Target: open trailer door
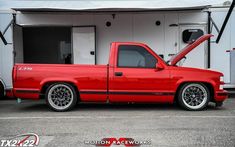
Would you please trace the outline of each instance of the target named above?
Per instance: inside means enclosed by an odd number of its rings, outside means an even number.
[[[73,58],[74,64],[95,64],[95,26],[86,26],[84,27],[73,27],[72,30],[72,38],[73,54]]]
[[[18,25],[14,25],[13,35],[14,47],[14,63],[24,63],[24,58],[23,43],[23,30],[22,26]]]

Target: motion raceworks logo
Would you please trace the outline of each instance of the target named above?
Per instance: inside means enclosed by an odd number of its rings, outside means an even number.
[[[143,141],[132,139],[134,138],[118,138],[120,139],[116,138],[104,138],[101,140],[87,140],[83,142],[87,145],[92,145],[106,147],[111,147],[113,145],[119,145],[127,147],[134,147],[144,145],[151,145],[151,141],[149,140],[141,140]]]
[[[2,139],[0,140],[1,142],[0,146],[3,147],[33,147],[38,146],[39,142],[39,136],[37,134],[33,133],[24,133],[26,134],[21,134],[10,138],[8,139]]]

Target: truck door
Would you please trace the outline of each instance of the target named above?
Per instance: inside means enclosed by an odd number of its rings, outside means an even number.
[[[74,64],[95,64],[95,27],[92,27],[89,26],[85,27],[73,27],[72,30],[72,39],[73,45],[72,43],[73,49],[73,58]]]
[[[136,45],[118,45],[117,47],[118,49],[116,55],[116,62],[114,66],[113,70],[114,71],[110,70],[109,94],[109,98],[110,102],[155,102],[172,101],[174,92],[169,91],[170,84],[169,70],[165,69],[160,70],[156,69],[156,63],[161,62],[156,57],[156,55],[151,54],[148,49],[146,51],[146,46]]]

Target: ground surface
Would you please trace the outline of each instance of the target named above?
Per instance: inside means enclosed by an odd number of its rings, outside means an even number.
[[[235,99],[230,97],[224,104],[223,108],[215,108],[212,103],[205,111],[192,112],[182,110],[176,106],[172,105],[116,105],[94,104],[79,104],[73,111],[61,113],[51,111],[43,101],[24,101],[20,104],[18,104],[14,101],[4,100],[0,102],[0,139],[5,139],[22,133],[31,132],[38,134],[40,138],[39,146],[54,147],[77,146],[82,147],[96,146],[84,144],[85,140],[93,141],[94,140],[100,140],[105,137],[113,137],[117,138],[122,137],[129,137],[140,141],[147,140],[151,140],[151,145],[142,145],[143,147],[148,146],[158,147],[170,146],[202,146],[235,147]]]

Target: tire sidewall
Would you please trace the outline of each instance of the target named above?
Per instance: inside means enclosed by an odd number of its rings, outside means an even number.
[[[71,110],[77,103],[77,93],[74,87],[69,84],[65,83],[55,83],[51,85],[47,88],[45,95],[46,101],[46,102],[51,109],[55,111],[60,112]],[[54,87],[55,86],[57,85],[64,85],[70,88],[72,92],[73,96],[73,98],[72,102],[67,108],[63,109],[57,109],[52,106],[49,102],[49,96],[48,96],[50,89]]]
[[[187,110],[193,111],[197,111],[202,110],[207,106],[210,100],[210,95],[211,97],[209,89],[204,85],[206,84],[200,83],[187,83],[183,85],[180,89],[178,95],[178,102],[180,106]],[[205,104],[201,106],[202,107],[196,109],[192,108],[191,108],[186,105],[185,104],[183,100],[182,94],[185,88],[190,85],[194,85],[192,84],[197,84],[201,86],[205,89],[207,94],[207,98]]]

